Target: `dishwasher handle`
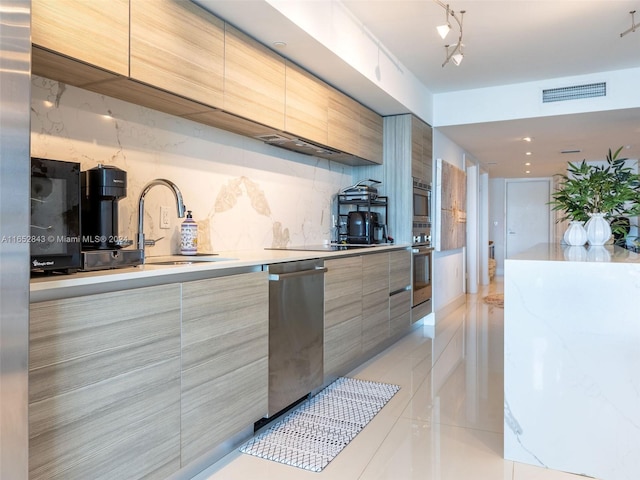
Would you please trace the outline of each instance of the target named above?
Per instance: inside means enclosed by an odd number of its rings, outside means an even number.
[[[316,267],[315,269],[305,270],[287,273],[277,274],[269,274],[268,279],[270,281],[278,281],[286,279],[310,275],[323,274],[328,271],[327,267]]]

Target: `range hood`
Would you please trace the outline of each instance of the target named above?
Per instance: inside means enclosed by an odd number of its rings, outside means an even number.
[[[284,133],[269,133],[255,136],[255,138],[272,145],[300,153],[327,159],[355,166],[368,165],[374,164],[374,162],[332,148],[306,139]]]

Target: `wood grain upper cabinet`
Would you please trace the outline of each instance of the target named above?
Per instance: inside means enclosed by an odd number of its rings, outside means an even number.
[[[432,128],[427,124],[416,117],[411,116],[411,141],[412,163],[412,176],[431,184],[432,176]]]
[[[268,281],[266,271],[183,283],[183,294],[181,438],[181,453],[183,466],[219,445],[267,414],[268,380]]]
[[[226,23],[225,50],[225,67],[224,110],[228,112],[257,122],[276,129],[283,130],[285,126],[285,60],[266,47],[230,25]]]
[[[324,145],[328,144],[328,108],[330,91],[328,85],[291,62],[287,61],[286,68],[285,130],[287,132]]]
[[[121,75],[129,75],[129,0],[32,0],[32,43],[36,46],[41,47]]]
[[[348,96],[330,87],[328,105],[328,146],[344,152],[378,164],[382,164],[382,151],[383,121],[382,117]]]
[[[331,89],[329,94],[328,109],[328,145],[344,152],[354,155],[359,155],[360,149],[360,112],[361,106],[358,102],[334,89]]]
[[[358,156],[381,165],[383,162],[383,118],[379,115],[362,105],[360,105],[359,140],[360,142]]]
[[[188,1],[158,0],[131,0],[131,78],[216,108],[222,106],[224,64],[224,22],[193,3]]]
[[[84,480],[88,479],[145,478],[165,479],[180,469],[180,284],[172,284],[30,304],[29,381],[29,479],[34,480],[47,479]]]

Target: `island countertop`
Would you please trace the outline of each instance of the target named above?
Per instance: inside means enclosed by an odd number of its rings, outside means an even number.
[[[598,478],[602,480],[626,480],[637,477],[640,470],[640,349],[640,255],[612,246],[594,248],[539,245],[505,261],[504,362],[504,457],[510,460]]]
[[[562,244],[551,244],[541,243],[525,251],[508,258],[507,260],[553,261],[554,262],[588,262],[611,263],[640,263],[640,255],[618,246],[611,245],[599,246],[570,246]]]
[[[189,264],[168,264],[147,263],[139,266],[97,271],[81,272],[65,275],[34,276],[30,282],[30,301],[33,302],[134,288],[145,286],[202,279],[261,270],[263,265],[285,262],[305,260],[316,258],[333,258],[345,256],[368,254],[410,248],[409,244],[384,244],[337,251],[314,251],[262,249],[234,251],[222,251],[213,253],[211,261],[200,261]],[[148,257],[148,263],[163,260],[189,261],[190,257],[176,255],[164,257]]]

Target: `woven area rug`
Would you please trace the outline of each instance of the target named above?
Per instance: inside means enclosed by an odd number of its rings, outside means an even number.
[[[400,386],[341,377],[310,399],[304,402],[294,410],[243,445],[239,451],[255,456],[315,472],[321,472],[329,463],[369,422],[395,394]]]
[[[499,307],[500,308],[504,308],[504,294],[499,293],[501,294],[493,294],[483,297],[483,301],[487,304]]]

